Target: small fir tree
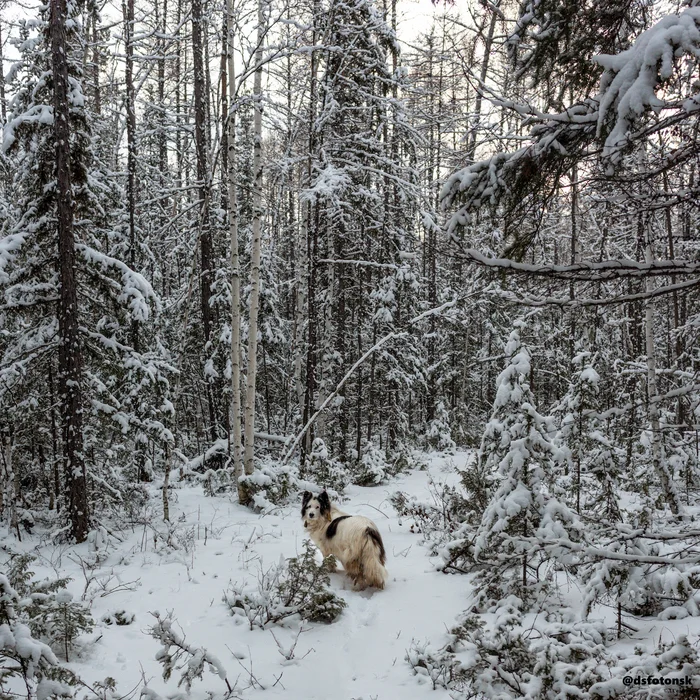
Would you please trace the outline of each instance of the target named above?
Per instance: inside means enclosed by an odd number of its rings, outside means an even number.
[[[617,502],[618,479],[620,472],[619,453],[606,435],[597,414],[599,408],[600,376],[594,367],[595,357],[589,352],[584,351],[576,354],[572,361],[573,367],[572,378],[567,392],[555,410],[555,414],[562,414],[561,424],[553,443],[560,449],[571,473],[571,486],[573,505],[577,513],[581,513],[582,507],[613,522],[621,519],[619,506]],[[588,502],[582,504],[582,494],[585,489],[589,492]],[[590,483],[590,477],[594,477],[596,483]]]
[[[435,410],[435,416],[429,425],[426,436],[428,444],[434,449],[440,451],[453,453],[456,447],[454,440],[453,442],[450,421],[450,417],[446,407],[443,401],[439,401]]]
[[[549,436],[552,429],[552,421],[537,412],[529,385],[531,365],[529,352],[521,343],[522,322],[517,322],[505,348],[508,364],[497,380],[497,387],[492,416],[485,430],[478,456],[480,473],[494,477],[491,495],[476,532],[474,552],[475,559],[486,563],[479,576],[479,587],[483,602],[490,599],[497,600],[513,593],[527,600],[538,593],[537,581],[539,568],[531,560],[537,557],[541,561],[542,554],[534,554],[540,548],[533,543],[534,538],[548,540],[569,539],[569,532],[580,527],[572,513],[549,493],[547,487],[555,475],[557,454]]]

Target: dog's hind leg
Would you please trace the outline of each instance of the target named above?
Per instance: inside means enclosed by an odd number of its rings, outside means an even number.
[[[369,586],[384,590],[387,573],[383,566],[378,561],[368,562],[365,571],[364,580],[365,586]]]
[[[385,582],[388,577],[388,573],[383,565],[386,560],[384,546],[379,533],[368,527],[367,532],[366,555],[363,564],[363,575],[368,585],[380,589],[384,589]]]
[[[343,563],[345,571],[349,578],[353,581],[354,587],[357,587],[363,579],[363,570],[362,561],[358,559],[351,559]]]

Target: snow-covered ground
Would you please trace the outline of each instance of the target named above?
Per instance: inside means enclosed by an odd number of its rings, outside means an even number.
[[[385,591],[354,592],[342,572],[332,575],[332,587],[348,604],[338,621],[329,625],[305,623],[291,662],[284,659],[277,646],[290,647],[298,633],[299,623],[251,631],[246,624],[237,624],[222,599],[230,582],[254,582],[261,570],[300,553],[305,536],[296,504],[259,517],[224,497],[205,497],[200,486],[176,485],[171,505],[171,521],[177,523],[179,550],[175,551],[154,540],[152,529],[147,525],[116,533],[124,542],[111,538],[106,557],[89,576],[96,577],[86,590],[97,625],[93,633],[82,638],[78,657],[69,666],[90,683],[112,676],[122,696],[145,679],[150,689],[165,697],[177,692],[178,673],[167,683],[162,680],[162,669],[155,657],[161,645],[147,633],[154,620],[151,612],[171,613],[191,645],[202,646],[217,656],[226,669],[229,682],[246,698],[264,693],[265,698],[310,698],[320,700],[446,698],[448,692],[417,683],[403,657],[412,640],[439,639],[464,605],[468,594],[466,578],[436,573],[417,534],[410,532],[409,524],[401,524],[387,498],[398,489],[427,500],[429,480],[455,482],[454,466],[463,466],[467,455],[459,452],[454,458],[433,457],[427,471],[414,471],[380,487],[348,487],[343,510],[373,518],[385,539],[390,577]],[[68,588],[78,600],[84,593],[87,583],[79,561],[89,557],[89,546],[59,547],[46,545],[33,551],[41,558],[31,566],[38,576],[68,575],[74,579]],[[220,696],[226,688],[219,677],[205,672],[204,682],[194,681],[192,698],[205,698],[208,690]],[[106,614],[119,610],[134,614],[134,622],[126,626],[108,625],[100,621]]]

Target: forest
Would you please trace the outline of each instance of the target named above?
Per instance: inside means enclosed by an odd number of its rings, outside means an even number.
[[[364,700],[429,697],[515,699],[699,697],[700,681],[700,287],[700,0],[466,0],[430,3],[407,0],[120,0],[0,1],[0,700],[70,697],[128,698],[128,685],[150,700],[176,697],[174,688],[153,690],[144,673],[91,677],[89,643],[148,613],[161,652],[143,651],[165,682],[177,668],[187,691],[208,667],[224,684],[198,686],[194,698],[297,697],[320,662],[293,658],[302,631],[318,636],[315,650],[348,620],[362,629],[374,606],[387,616],[370,628],[375,642],[406,620],[392,602],[392,590],[404,585],[409,608],[440,585],[450,605],[417,621],[380,689],[367,674]],[[224,668],[225,634],[213,654],[175,630],[175,617],[137,606],[119,577],[141,577],[134,549],[180,567],[191,585],[199,556],[214,569],[224,565],[203,552],[208,540],[244,559],[220,576],[249,578],[252,589],[232,583],[220,615],[272,633],[293,690],[261,680],[235,649],[225,660],[246,669],[239,684]],[[300,544],[299,494],[323,490],[389,529],[391,584],[369,602],[340,586],[338,574]],[[328,682],[313,698],[360,698]],[[124,608],[103,610],[100,600],[111,592]],[[275,633],[297,635],[286,649]]]

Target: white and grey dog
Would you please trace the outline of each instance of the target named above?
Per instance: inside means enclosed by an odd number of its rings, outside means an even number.
[[[384,565],[386,561],[386,555],[382,539],[374,522],[363,516],[351,516],[341,511],[331,503],[328,495],[325,490],[316,497],[309,491],[304,492],[302,500],[302,517],[304,525],[314,543],[318,546],[325,558],[332,554],[339,561],[358,589],[362,590],[369,586],[383,589],[388,575]]]

